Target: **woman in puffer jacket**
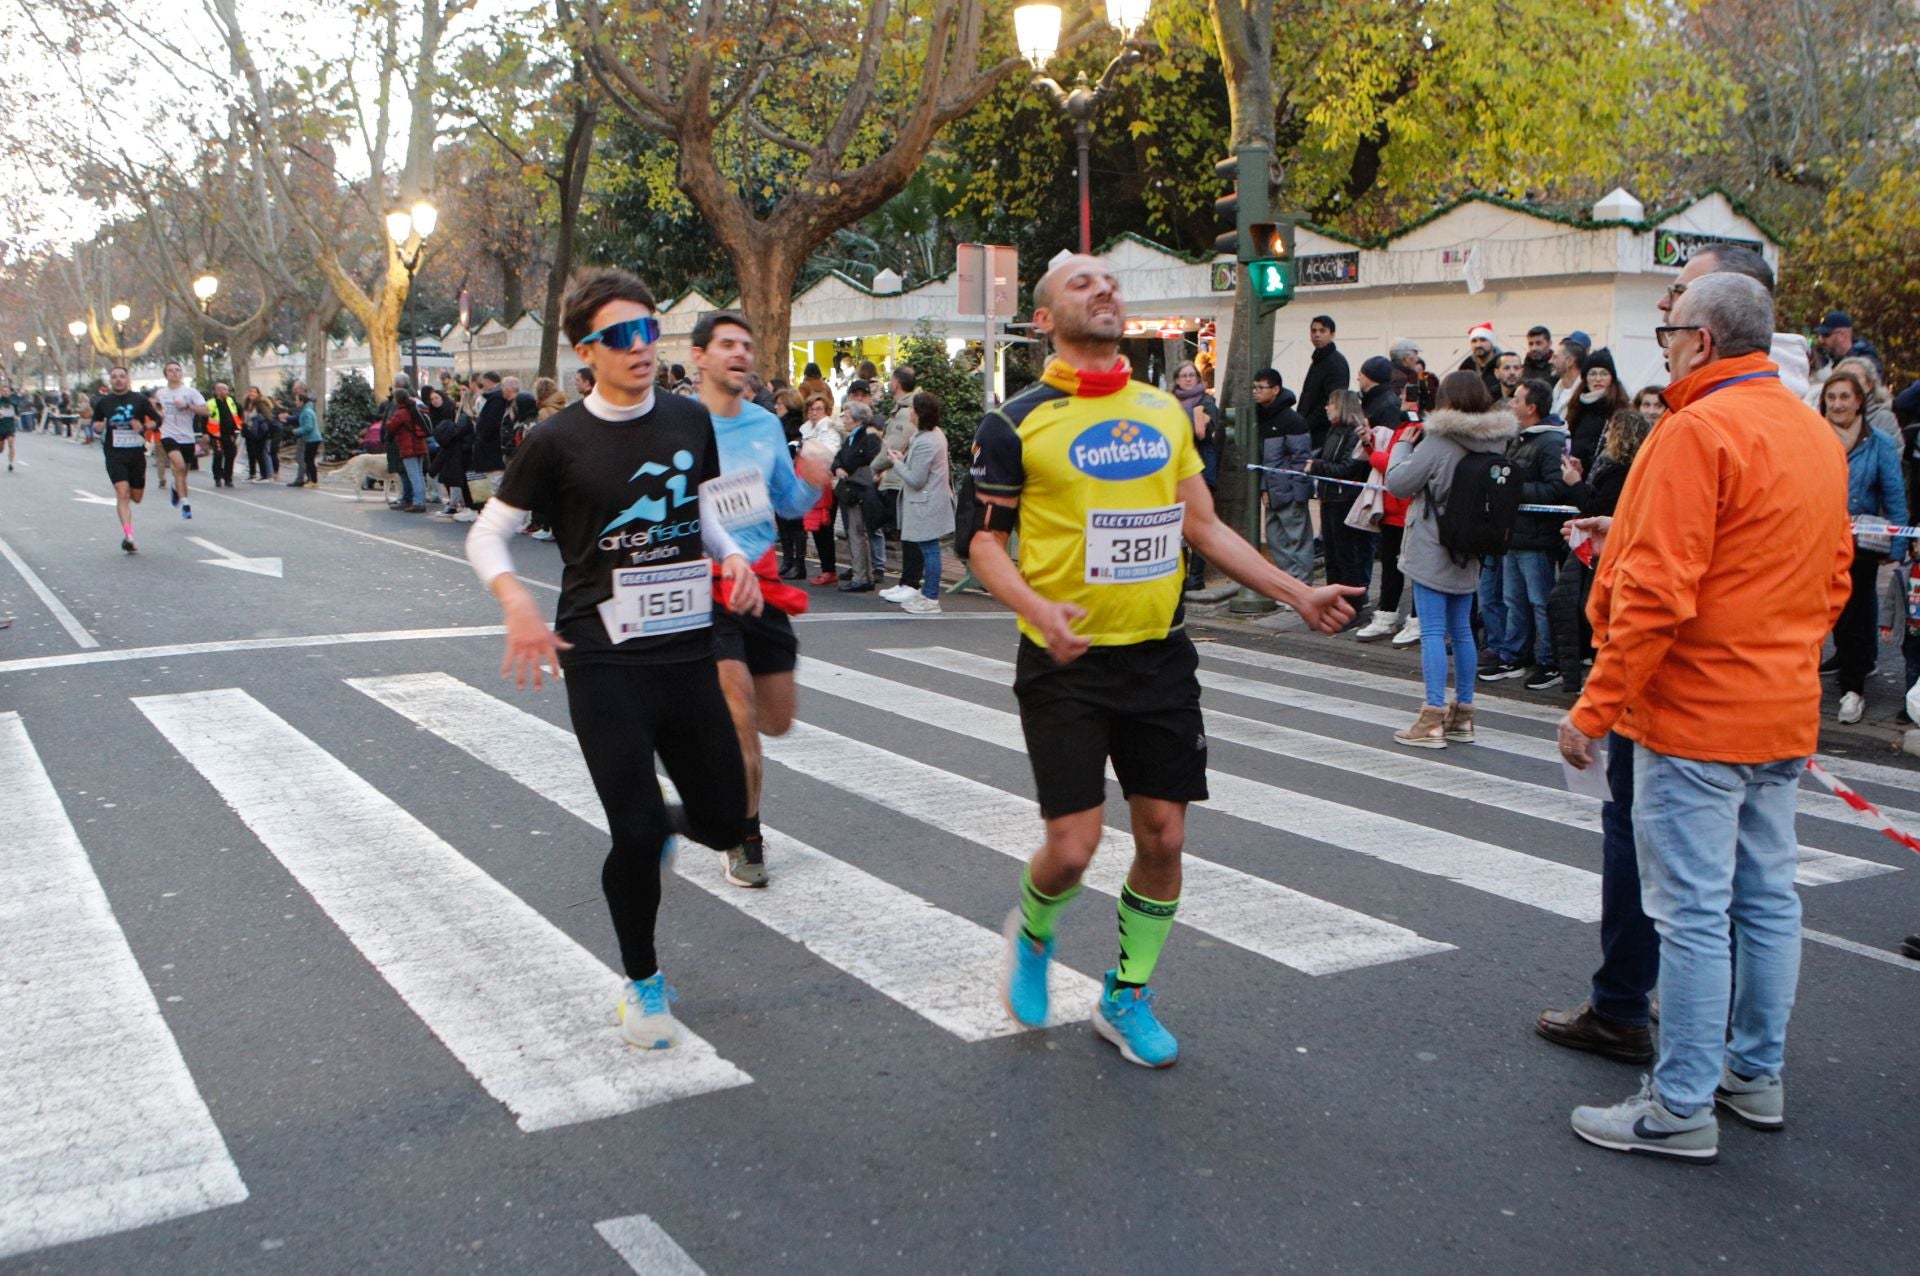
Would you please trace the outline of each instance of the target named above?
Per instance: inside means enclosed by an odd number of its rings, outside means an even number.
[[[1615,413],[1606,426],[1590,477],[1585,474],[1583,464],[1571,454],[1562,459],[1562,479],[1570,491],[1568,502],[1579,507],[1582,517],[1613,515],[1635,456],[1653,427],[1643,414],[1627,410]],[[1550,634],[1555,656],[1563,676],[1562,690],[1577,698],[1583,688],[1586,656],[1591,644],[1591,632],[1584,612],[1598,562],[1585,562],[1575,553],[1568,555],[1549,594],[1548,611]]]
[[[1482,567],[1476,558],[1462,563],[1439,542],[1439,516],[1447,507],[1457,465],[1470,452],[1503,454],[1519,430],[1517,419],[1503,406],[1496,406],[1479,374],[1456,370],[1442,378],[1436,409],[1420,427],[1402,436],[1393,446],[1386,477],[1389,492],[1409,501],[1399,567],[1411,581],[1422,620],[1421,649],[1425,704],[1415,722],[1393,736],[1396,742],[1411,747],[1442,749],[1450,743],[1473,743],[1474,690],[1478,656],[1470,617]],[[1456,702],[1445,698],[1449,655],[1454,669]]]

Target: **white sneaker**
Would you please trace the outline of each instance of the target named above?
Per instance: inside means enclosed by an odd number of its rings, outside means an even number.
[[[1399,616],[1395,613],[1376,611],[1365,626],[1355,634],[1355,641],[1366,643],[1376,642],[1393,634],[1399,623]]]
[[[657,972],[646,980],[630,981],[624,985],[622,997],[617,1009],[623,1038],[628,1044],[647,1049],[668,1049],[677,1042],[678,1027],[670,1008],[670,1001],[677,999],[677,993],[665,984],[663,974]]]
[[[454,521],[462,523],[470,523],[476,521],[478,517],[478,512],[472,509],[462,509],[453,515]]]
[[[903,585],[897,585],[880,591],[877,596],[891,603],[901,603],[920,591]]]
[[[1861,694],[1849,692],[1842,695],[1838,715],[1838,722],[1842,724],[1858,724],[1864,716],[1864,698]]]
[[[1421,641],[1421,623],[1417,616],[1408,619],[1391,640],[1391,645],[1396,648],[1411,646],[1417,644]]]
[[[941,614],[942,606],[938,598],[929,598],[917,593],[902,602],[903,610],[911,614],[922,615]]]

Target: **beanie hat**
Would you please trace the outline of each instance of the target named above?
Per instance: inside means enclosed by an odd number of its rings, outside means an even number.
[[[1583,372],[1598,367],[1602,367],[1617,378],[1618,375],[1614,360],[1609,348],[1603,347],[1590,353],[1584,364]]]
[[[1375,355],[1364,361],[1360,369],[1360,374],[1377,384],[1386,384],[1391,382],[1394,376],[1394,368],[1390,361],[1384,356]]]
[[[1491,324],[1483,322],[1474,326],[1468,333],[1468,340],[1485,339],[1491,342],[1495,340],[1495,332]]]

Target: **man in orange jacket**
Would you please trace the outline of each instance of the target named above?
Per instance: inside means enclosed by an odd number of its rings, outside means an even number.
[[[1611,730],[1634,741],[1634,822],[1645,908],[1660,935],[1661,1043],[1651,1085],[1618,1106],[1576,1108],[1572,1120],[1577,1135],[1600,1146],[1710,1164],[1717,1156],[1716,1104],[1758,1130],[1783,1127],[1783,1043],[1799,967],[1799,902],[1794,890],[1796,792],[1805,761],[1818,744],[1819,646],[1846,601],[1852,546],[1844,458],[1825,423],[1786,390],[1769,358],[1774,306],[1764,286],[1741,274],[1712,274],[1694,280],[1658,333],[1674,379],[1664,394],[1671,410],[1635,462],[1602,557],[1588,608],[1598,651],[1585,691],[1560,729],[1561,752],[1576,768],[1590,764],[1592,742]],[[1729,958],[1730,915],[1740,918],[1735,955]]]

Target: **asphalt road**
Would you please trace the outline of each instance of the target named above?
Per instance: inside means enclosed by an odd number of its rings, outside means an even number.
[[[1568,1110],[1632,1092],[1637,1070],[1553,1048],[1530,1031],[1540,1009],[1578,1003],[1597,955],[1598,806],[1561,788],[1547,700],[1482,699],[1483,744],[1410,758],[1387,739],[1417,702],[1413,683],[1354,667],[1345,641],[1206,635],[1214,799],[1191,817],[1186,903],[1155,982],[1182,1059],[1164,1074],[1128,1066],[1087,1028],[1087,987],[1113,959],[1113,897],[1090,888],[1062,924],[1059,1026],[1013,1033],[992,1001],[998,932],[1039,829],[1006,683],[1014,632],[991,602],[960,598],[934,619],[828,591],[804,623],[801,726],[769,749],[770,891],[726,887],[715,855],[689,847],[665,893],[660,951],[697,1046],[659,1056],[613,1044],[614,941],[597,890],[603,846],[557,692],[520,693],[500,682],[496,611],[459,556],[463,529],[321,492],[262,486],[196,494],[189,524],[153,489],[137,516],[138,557],[121,554],[98,452],[30,434],[0,492],[0,814],[0,1272],[1462,1272],[1697,1270],[1911,1272],[1920,1249],[1920,1089],[1912,1069],[1920,968],[1888,950],[1920,924],[1920,863],[1807,787],[1800,829],[1809,944],[1788,1051],[1789,1129],[1776,1137],[1723,1125],[1720,1164],[1705,1170],[1617,1156],[1575,1140]],[[1856,761],[1842,776],[1915,828],[1913,772]],[[522,541],[516,556],[531,581],[559,579],[553,547]]]

